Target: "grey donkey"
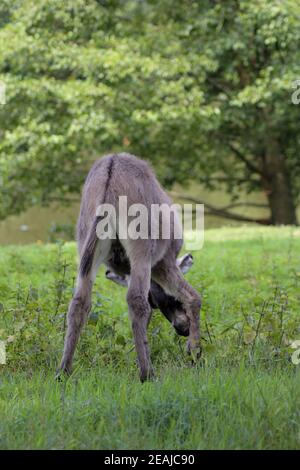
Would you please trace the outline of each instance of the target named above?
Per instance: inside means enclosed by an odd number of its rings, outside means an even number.
[[[155,290],[159,293],[161,306],[165,296],[172,297],[173,305],[165,311],[165,315],[179,334],[188,335],[188,350],[195,357],[200,356],[200,330],[199,326],[201,299],[198,293],[185,279],[177,262],[177,257],[184,241],[175,237],[176,229],[180,222],[174,213],[170,225],[170,237],[164,237],[162,231],[162,222],[163,212],[154,220],[155,215],[150,217],[152,204],[171,206],[171,201],[158,182],[152,170],[146,162],[130,154],[122,153],[104,156],[95,163],[88,174],[83,190],[81,206],[77,229],[78,250],[80,259],[76,287],[68,312],[68,322],[63,355],[59,372],[70,373],[74,354],[81,330],[87,319],[91,306],[92,288],[100,265],[104,263],[109,270],[119,276],[129,276],[129,285],[127,295],[127,300],[138,361],[141,382],[152,377],[153,371],[147,337],[147,329],[151,316],[151,305],[155,307]],[[147,209],[149,216],[149,238],[120,238],[117,230],[115,239],[98,239],[97,227],[101,219],[98,210],[101,205],[109,204],[114,207],[119,221],[118,204],[120,196],[127,196],[128,208],[133,204],[143,204]],[[151,238],[150,224],[157,224],[159,228],[159,238]],[[127,225],[134,219],[128,216]]]

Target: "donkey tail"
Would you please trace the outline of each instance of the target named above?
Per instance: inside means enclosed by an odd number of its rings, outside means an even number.
[[[98,241],[98,238],[96,230],[98,224],[103,217],[96,217],[92,225],[87,237],[84,245],[80,263],[79,270],[81,276],[83,277],[87,276],[90,272],[92,268],[95,253]]]

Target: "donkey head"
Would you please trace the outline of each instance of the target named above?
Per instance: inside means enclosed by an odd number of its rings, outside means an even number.
[[[173,326],[178,334],[182,336],[189,336],[189,322],[181,302],[169,295],[155,282],[151,280],[151,285],[149,295],[149,302],[152,308],[159,309]],[[177,264],[183,274],[187,273],[193,264],[193,258],[191,254],[187,254],[177,260]],[[121,276],[108,269],[106,272],[106,277],[116,283],[127,288],[130,276]]]

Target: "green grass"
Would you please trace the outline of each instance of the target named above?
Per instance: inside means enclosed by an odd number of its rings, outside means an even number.
[[[66,308],[72,292],[76,265],[75,244],[35,245],[23,247],[8,246],[0,249],[0,339],[6,343],[7,363],[0,366],[0,448],[26,449],[30,448],[73,449],[85,448],[124,449],[300,449],[300,366],[292,363],[290,342],[300,338],[300,230],[288,228],[242,228],[209,230],[203,250],[195,254],[195,264],[187,277],[203,296],[202,323],[203,359],[194,367],[185,353],[185,339],[177,337],[171,327],[159,313],[155,311],[149,330],[149,337],[156,374],[155,381],[141,385],[138,378],[124,290],[105,279],[101,269],[95,285],[91,317],[82,335],[76,355],[73,375],[63,383],[54,382],[54,374],[62,351]]]

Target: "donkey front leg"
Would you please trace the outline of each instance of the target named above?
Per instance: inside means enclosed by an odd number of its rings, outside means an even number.
[[[188,351],[197,357],[200,357],[201,353],[200,334],[200,320],[201,298],[194,288],[185,280],[180,270],[171,258],[166,258],[155,267],[152,273],[153,278],[168,294],[173,296],[182,303],[186,315],[189,321],[189,336],[187,345]]]
[[[149,347],[147,337],[147,329],[151,316],[151,308],[148,300],[148,296],[150,287],[151,269],[150,263],[147,264],[141,263],[138,265],[136,264],[131,266],[131,274],[127,298],[135,345],[140,373],[140,379],[143,383],[146,380],[151,378],[153,374],[153,369],[151,364]]]

